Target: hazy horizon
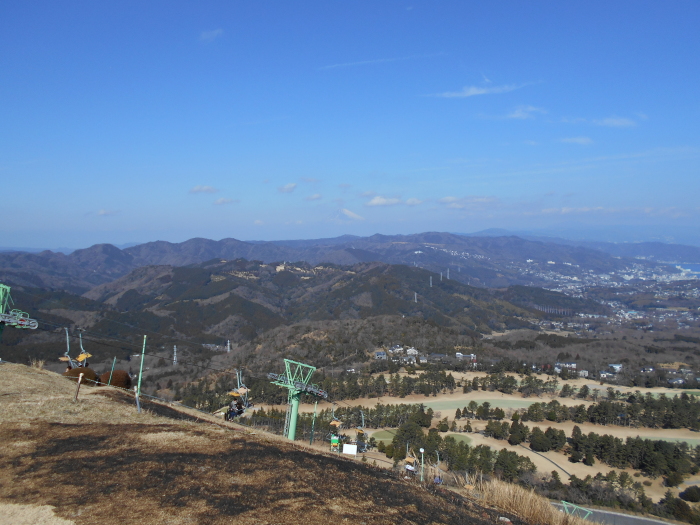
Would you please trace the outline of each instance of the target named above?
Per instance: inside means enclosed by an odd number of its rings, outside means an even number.
[[[477,236],[481,234],[492,236],[507,235],[560,239],[571,241],[619,243],[634,243],[659,242],[700,247],[700,230],[692,228],[680,229],[674,236],[671,232],[657,231],[644,228],[635,231],[631,228],[624,228],[618,227],[604,230],[547,230],[543,229],[523,230],[514,230],[493,228],[471,232],[437,232],[469,236]],[[77,246],[18,246],[0,245],[0,252],[15,251],[38,252],[45,250],[56,252],[69,253],[76,250],[88,248],[97,244],[111,244],[121,249],[146,243],[163,241],[176,244],[196,238],[202,238],[215,241],[232,238],[231,236],[218,238],[201,236],[178,239],[160,239],[156,238],[143,241],[134,241],[123,243],[110,242],[105,240]],[[360,236],[347,233],[332,237],[302,238],[246,239],[236,239],[244,242],[257,243],[332,239],[346,236],[359,238],[368,237],[372,235],[407,235],[429,233],[427,230],[407,233],[392,233],[376,232],[367,236]]]

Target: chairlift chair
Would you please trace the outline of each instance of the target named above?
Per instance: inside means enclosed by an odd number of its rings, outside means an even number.
[[[229,393],[233,398],[230,409],[226,412],[225,416],[226,420],[230,420],[236,417],[240,417],[245,413],[247,409],[253,406],[248,397],[249,393],[249,389],[243,383],[242,372],[239,370],[236,371],[237,381],[237,388]]]
[[[84,367],[88,367],[88,358],[92,357],[92,355],[84,350],[82,343],[82,330],[79,330],[79,339],[81,352],[76,359],[70,358],[70,345],[68,327],[64,328],[66,335],[66,351],[63,356],[59,357],[59,361],[66,362],[70,369]]]

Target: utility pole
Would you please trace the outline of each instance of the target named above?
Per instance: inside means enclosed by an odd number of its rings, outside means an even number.
[[[414,292],[414,302],[417,303],[417,294],[418,293]]]
[[[145,357],[146,341],[147,336],[145,334],[144,336],[143,348],[142,350],[140,368],[137,389],[137,394],[140,398],[141,391],[141,388],[143,369]]]
[[[443,272],[440,272],[440,280],[442,283],[443,278],[442,280],[443,276]]]
[[[449,267],[447,270],[447,280],[448,280],[450,279],[449,274]]]
[[[177,365],[177,347],[178,346],[174,345],[174,351],[173,362],[173,366]]]
[[[230,340],[227,340],[227,353],[230,353],[231,349]]]
[[[430,276],[430,286],[432,289],[432,276]]]

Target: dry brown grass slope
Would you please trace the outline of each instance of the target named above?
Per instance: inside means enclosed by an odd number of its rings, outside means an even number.
[[[324,524],[333,523],[374,524],[412,523],[419,524],[494,524],[499,514],[462,501],[459,497],[434,495],[418,486],[389,477],[385,471],[295,445],[273,436],[251,433],[241,427],[218,425],[201,414],[181,412],[162,405],[149,405],[146,412],[137,415],[129,395],[107,388],[82,387],[78,403],[73,402],[76,384],[56,374],[15,364],[0,364],[0,523],[32,522],[23,510],[45,516],[48,524],[52,505],[56,518],[79,524],[276,524]]]

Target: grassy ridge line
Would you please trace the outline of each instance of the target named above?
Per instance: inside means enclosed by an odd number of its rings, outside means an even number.
[[[376,469],[269,434],[259,435],[243,432],[234,437],[210,426],[158,417],[156,410],[137,414],[130,395],[107,388],[84,389],[78,403],[73,402],[75,384],[56,374],[14,364],[0,365],[0,433],[7,446],[0,455],[0,501],[35,505],[56,504],[58,514],[64,517],[76,516],[78,510],[85,512],[81,522],[97,515],[104,525],[142,523],[146,514],[150,523],[194,522],[215,525],[227,523],[284,523],[304,525],[325,524],[344,518],[358,523],[364,521],[380,524],[409,523],[420,525],[430,523],[486,525],[498,519],[494,511],[480,506],[478,511],[448,497],[435,497],[422,488],[397,478],[397,473]]]

